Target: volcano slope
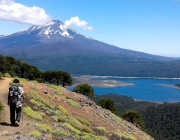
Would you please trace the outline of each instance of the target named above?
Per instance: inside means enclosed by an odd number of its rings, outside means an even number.
[[[69,91],[62,87],[48,84],[44,84],[33,81],[27,81],[24,79],[19,79],[23,85],[25,93],[25,98],[23,102],[23,108],[22,119],[19,127],[14,127],[10,126],[9,113],[9,107],[7,104],[7,97],[9,84],[13,79],[9,78],[5,78],[0,81],[0,99],[2,103],[5,107],[0,116],[0,134],[1,140],[13,139],[32,140],[39,139],[43,139],[76,140],[153,140],[153,138],[133,125],[126,121],[111,113],[111,112],[96,105],[93,101],[82,95]]]

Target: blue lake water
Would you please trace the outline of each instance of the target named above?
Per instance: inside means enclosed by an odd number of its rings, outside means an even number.
[[[157,84],[165,84],[172,85],[179,84],[180,82],[180,80],[176,79],[164,79],[146,78],[94,78],[90,80],[115,80],[123,82],[130,83],[134,84],[134,86],[121,86],[110,88],[93,87],[94,90],[97,95],[99,94],[114,93],[122,95],[125,95],[134,98],[134,99],[151,101],[162,102],[180,102],[180,89],[178,89],[166,86],[161,86]]]
[[[180,89],[174,88],[171,87],[158,85],[159,84],[166,84],[171,85],[180,84],[180,80],[178,79],[164,79],[146,78],[91,78],[91,80],[114,80],[123,82],[127,83],[131,83],[135,85],[131,86],[121,86],[110,88],[95,87],[93,86],[94,91],[96,95],[102,94],[113,93],[124,95],[131,97],[138,100],[143,100],[159,102],[180,102]],[[70,90],[73,88],[71,87],[72,88],[67,88]]]

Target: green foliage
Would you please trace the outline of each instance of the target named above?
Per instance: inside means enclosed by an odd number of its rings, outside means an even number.
[[[113,100],[112,100],[108,98],[104,98],[99,100],[98,105],[99,105],[103,108],[110,110],[112,113],[117,114],[118,114],[118,111],[114,104]]]
[[[76,134],[80,134],[81,132],[81,131],[75,128],[70,124],[68,123],[64,123],[64,126],[69,129]]]
[[[148,134],[149,134],[157,140],[180,140],[180,103],[163,103],[165,104],[160,104],[158,105],[145,108],[139,109],[139,111],[143,117],[144,120],[146,124],[146,130]]]
[[[75,119],[77,120],[82,124],[87,125],[85,126],[90,126],[91,123],[89,121],[82,118],[76,116]]]
[[[9,73],[5,73],[4,76],[5,77],[11,78],[11,75]]]
[[[44,104],[33,99],[31,99],[30,102],[35,105],[39,107],[41,107],[46,106]]]
[[[67,116],[69,114],[67,110],[63,107],[59,105],[58,108],[61,114],[62,115],[66,115]]]
[[[31,85],[30,88],[34,90],[37,90],[37,86],[33,85]]]
[[[142,116],[136,111],[130,110],[121,115],[123,119],[124,119],[132,123],[133,124],[139,125],[142,130],[145,130],[145,123],[143,119],[142,120]]]
[[[38,83],[44,83],[44,80],[42,78],[38,78],[36,79]]]
[[[29,94],[30,98],[31,98],[42,103],[47,106],[51,108],[51,109],[55,109],[54,105],[49,104],[45,99],[40,96],[35,92],[30,92]]]
[[[66,132],[63,130],[57,129],[59,130],[55,129],[57,130],[53,130],[50,132],[54,135],[65,136],[70,136],[70,133]]]
[[[25,107],[23,110],[24,114],[29,117],[34,119],[37,120],[43,121],[42,117],[41,116],[38,112],[34,111],[29,107]]]
[[[67,103],[71,106],[75,108],[78,108],[78,106],[76,102],[71,99],[66,99]]]
[[[34,137],[41,137],[41,132],[40,132],[33,130],[34,131],[30,131],[29,134]]]
[[[145,108],[150,106],[159,105],[156,103],[154,103],[146,101],[135,101],[133,98],[121,95],[109,93],[109,94],[96,95],[96,103],[98,103],[98,101],[104,98],[108,98],[112,100],[114,103],[114,104],[118,110],[118,114],[120,115],[129,110],[136,110],[140,108]]]
[[[115,135],[119,137],[120,139],[131,140],[138,140],[130,134],[129,134],[125,132],[124,133],[119,131],[112,131],[111,130],[110,135]]]
[[[34,126],[41,130],[42,131],[51,132],[52,130],[52,129],[49,125],[45,124],[35,124]]]
[[[1,71],[0,74],[0,79],[2,79],[3,75]]]
[[[59,86],[60,84],[64,87],[65,86],[69,86],[73,83],[72,80],[71,76],[66,72],[60,71],[47,71],[43,73],[44,82],[45,81],[51,83],[49,84],[54,84]]]
[[[66,116],[59,116],[57,120],[58,122],[62,122],[62,123],[66,122]]]
[[[90,85],[86,84],[81,84],[77,85],[75,88],[74,86],[73,92],[76,92],[82,94],[91,98],[95,98],[94,90],[93,89]]]
[[[1,101],[0,102],[0,114],[1,112],[2,111],[4,107]]]
[[[106,130],[107,129],[101,126],[95,128],[97,129],[97,130],[105,132]]]

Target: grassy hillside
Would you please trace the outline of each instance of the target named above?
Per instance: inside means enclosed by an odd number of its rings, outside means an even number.
[[[101,107],[96,105],[96,104],[86,97],[82,95],[68,91],[61,87],[48,84],[41,84],[35,81],[27,81],[21,78],[21,83],[23,83],[25,92],[25,97],[23,111],[24,115],[31,120],[26,124],[31,130],[26,131],[25,129],[21,134],[21,138],[40,138],[57,139],[64,138],[62,139],[85,140],[109,140],[113,139],[126,140],[148,140],[152,139],[150,136],[143,132],[133,125],[122,119],[116,116],[109,111],[101,108]]]

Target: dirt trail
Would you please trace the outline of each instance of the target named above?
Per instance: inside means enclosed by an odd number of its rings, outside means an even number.
[[[10,138],[15,136],[14,135],[25,130],[27,130],[27,125],[26,127],[27,122],[26,117],[25,119],[23,115],[23,122],[21,118],[20,126],[18,127],[14,127],[10,125],[10,115],[9,106],[7,104],[8,90],[9,86],[9,82],[13,81],[12,80],[11,78],[5,78],[2,80],[0,80],[0,99],[3,105],[5,106],[3,111],[1,112],[0,117],[0,134],[1,140],[6,139],[12,139]],[[3,137],[4,136],[6,137]]]

